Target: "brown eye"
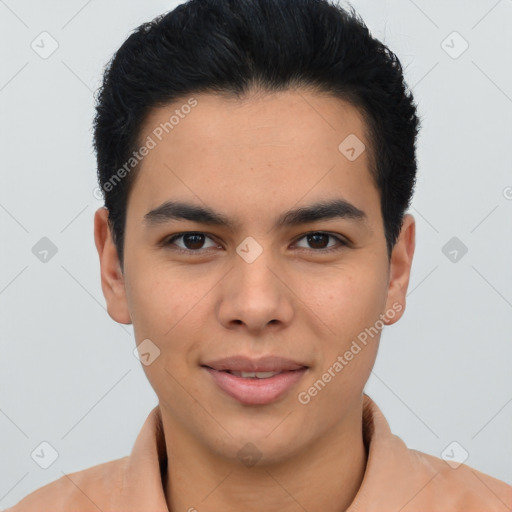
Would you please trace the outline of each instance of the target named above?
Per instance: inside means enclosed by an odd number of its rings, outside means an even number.
[[[330,235],[329,235],[322,233],[313,233],[315,234],[311,234],[307,235],[307,239],[308,243],[313,247],[311,248],[320,249],[324,249],[327,247],[329,240]]]
[[[199,252],[204,249],[207,249],[212,247],[216,247],[216,244],[212,240],[212,244],[208,247],[204,246],[206,240],[211,238],[200,232],[186,232],[188,233],[183,233],[172,236],[166,243],[167,246],[175,245],[179,248],[177,249],[186,252]],[[181,239],[182,245],[175,243],[176,241]]]
[[[185,245],[187,249],[196,250],[196,249],[200,249],[204,243],[204,239],[205,239],[204,235],[200,234],[187,234],[187,235],[182,236],[184,244]]]
[[[322,232],[312,232],[305,235],[301,238],[299,240],[305,239],[308,246],[306,247],[302,246],[301,248],[311,249],[317,252],[328,252],[338,250],[348,245],[343,239],[337,236],[328,233]],[[329,245],[329,239],[333,239],[339,243]]]

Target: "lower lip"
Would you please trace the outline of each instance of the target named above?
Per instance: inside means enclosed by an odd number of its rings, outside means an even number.
[[[295,385],[302,377],[308,368],[304,368],[299,370],[285,371],[272,377],[263,379],[239,377],[226,372],[212,369],[207,367],[203,367],[208,371],[218,386],[227,394],[244,404],[253,405],[262,405],[271,403],[276,401]]]

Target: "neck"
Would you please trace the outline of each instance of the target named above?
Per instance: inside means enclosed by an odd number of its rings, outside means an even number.
[[[211,452],[172,422],[163,420],[165,437],[171,441],[165,444],[169,463],[165,480],[165,492],[169,511],[206,512],[249,510],[247,511],[294,512],[309,510],[321,510],[325,512],[340,512],[346,510],[355,497],[363,479],[366,465],[367,455],[362,433],[362,406],[346,421],[333,427],[320,439],[280,461],[270,461],[264,457],[254,465],[248,468],[239,462]]]

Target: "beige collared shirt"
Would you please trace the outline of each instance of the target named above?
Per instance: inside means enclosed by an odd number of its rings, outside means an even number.
[[[391,433],[389,426],[381,411],[369,397],[364,395],[363,428],[365,442],[369,448],[367,465],[362,484],[347,512],[491,512],[512,512],[512,486],[464,465],[453,468],[441,459],[408,448],[401,439]],[[69,474],[34,491],[5,512],[136,512],[168,512],[164,491],[163,482],[167,462],[164,435],[158,405],[149,414],[136,440],[131,455]]]

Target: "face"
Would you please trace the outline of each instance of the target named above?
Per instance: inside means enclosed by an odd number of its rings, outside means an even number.
[[[357,109],[341,100],[304,91],[289,91],[265,95],[252,95],[243,101],[206,94],[194,95],[196,106],[184,109],[187,99],[153,111],[143,126],[140,141],[155,141],[141,163],[127,205],[124,270],[123,274],[106,223],[106,209],[96,213],[96,239],[102,267],[102,284],[110,315],[118,322],[133,323],[137,345],[145,340],[153,363],[142,366],[159,399],[165,428],[217,455],[231,460],[252,449],[264,463],[286,459],[358,424],[363,389],[374,364],[382,326],[397,321],[403,312],[414,245],[414,220],[408,215],[392,257],[388,259],[378,191],[369,172],[370,158],[364,123]],[[177,109],[182,113],[167,134],[162,128]]]

